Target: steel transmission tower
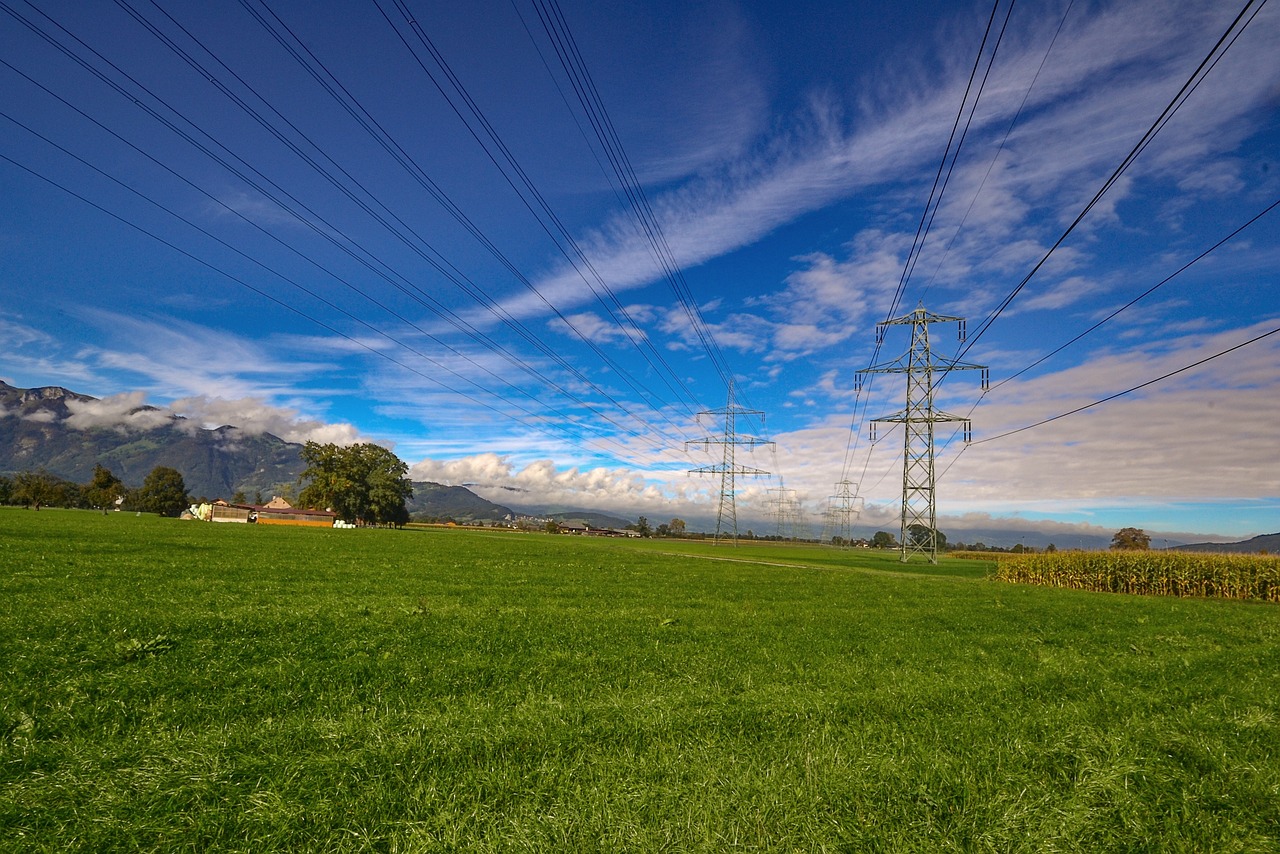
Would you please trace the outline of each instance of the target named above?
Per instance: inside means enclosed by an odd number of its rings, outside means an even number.
[[[963,318],[931,314],[921,306],[911,313],[877,324],[877,344],[882,343],[887,326],[909,325],[913,334],[908,352],[894,361],[878,364],[858,372],[859,385],[864,374],[889,373],[906,373],[906,407],[895,414],[875,419],[871,423],[872,441],[875,441],[875,423],[900,423],[904,424],[903,486],[901,532],[902,561],[907,562],[917,554],[936,564],[937,560],[935,477],[935,425],[944,422],[962,422],[964,442],[971,441],[971,425],[966,417],[949,414],[934,407],[934,391],[937,383],[949,372],[959,370],[981,370],[983,391],[989,387],[987,367],[938,357],[931,352],[928,331],[929,323],[958,322],[960,343],[965,340],[965,323]]]
[[[836,493],[828,498],[828,504],[826,526],[822,538],[823,542],[840,537],[843,547],[847,547],[851,541],[852,523],[859,517],[863,504],[863,499],[857,496],[859,485],[846,479],[835,484]]]
[[[797,526],[800,514],[800,503],[796,497],[796,490],[786,488],[780,483],[779,487],[766,490],[771,493],[777,492],[778,497],[769,502],[775,506],[776,524],[776,535],[779,540],[797,540]]]
[[[722,462],[691,470],[688,474],[711,474],[720,476],[720,492],[716,531],[714,542],[719,543],[726,530],[726,523],[732,530],[733,541],[736,546],[738,535],[736,504],[736,478],[741,477],[768,476],[770,472],[737,465],[735,458],[736,449],[740,447],[752,448],[765,445],[773,445],[771,441],[737,433],[737,420],[744,416],[764,416],[763,412],[744,408],[735,403],[733,382],[729,382],[727,404],[722,408],[700,412],[699,416],[723,416],[723,436],[707,436],[703,439],[686,441],[686,449],[691,445],[701,445],[708,452],[714,444],[722,447]]]

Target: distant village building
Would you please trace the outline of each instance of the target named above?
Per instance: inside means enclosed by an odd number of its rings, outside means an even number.
[[[584,536],[607,537],[640,537],[639,532],[627,529],[605,528],[593,528],[585,523],[565,522],[557,525],[557,533]]]

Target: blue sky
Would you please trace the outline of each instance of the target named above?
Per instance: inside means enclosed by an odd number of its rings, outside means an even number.
[[[793,488],[816,529],[838,480],[859,482],[864,524],[894,529],[901,486],[901,432],[868,437],[866,420],[903,408],[901,377],[880,377],[858,394],[855,372],[906,351],[906,332],[893,328],[875,354],[875,323],[918,306],[969,319],[965,360],[991,366],[992,391],[960,372],[941,384],[938,405],[973,418],[973,446],[939,430],[938,525],[954,539],[979,526],[1094,533],[1132,524],[1169,538],[1240,537],[1280,530],[1278,457],[1280,320],[1280,213],[1268,213],[1184,271],[1160,283],[1280,200],[1280,9],[1224,2],[1000,2],[984,49],[990,4],[476,2],[46,2],[11,1],[0,13],[0,377],[17,386],[61,385],[103,398],[92,422],[132,427],[129,411],[143,401],[215,426],[226,422],[299,440],[386,442],[424,479],[471,484],[483,495],[668,518],[714,518],[718,484],[686,473],[716,460],[684,445],[717,429],[697,412],[724,406],[730,374],[743,403],[767,416],[742,428],[777,443],[738,458],[774,476],[741,484],[738,513],[745,526],[767,528],[769,488]],[[1199,81],[1110,187],[1109,180],[1189,80]],[[954,327],[935,326],[930,339],[941,357],[961,352]],[[1169,375],[1168,379],[1032,429],[1011,433]],[[950,175],[935,209],[929,195],[945,155]],[[963,103],[963,144],[947,146]],[[918,224],[929,209],[930,229],[912,256]],[[577,89],[560,56],[581,61]],[[1100,322],[1096,330],[1040,363],[1040,359]],[[626,188],[643,190],[642,221]],[[976,59],[982,88],[965,93]]]

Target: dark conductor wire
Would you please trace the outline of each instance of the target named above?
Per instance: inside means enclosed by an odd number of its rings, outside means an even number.
[[[967,413],[971,415],[987,394],[1046,361],[1093,332],[1150,295],[1177,277],[1239,235],[1251,226],[1280,206],[1280,198],[1257,214],[1158,282],[1090,327],[1025,367],[996,384],[982,394]],[[969,445],[964,445],[939,476],[943,477]],[[959,431],[954,431],[943,446],[943,451],[955,438]],[[980,440],[969,444],[979,444]]]
[[[9,7],[5,6],[7,11],[43,38],[53,46],[62,51],[88,71],[96,76],[105,83],[118,91],[122,95],[135,103],[167,127],[184,138],[198,149],[213,159],[256,190],[288,212],[296,219],[310,228],[316,233],[350,256],[355,260],[368,268],[377,276],[383,279],[406,295],[413,299],[426,308],[436,314],[462,332],[475,340],[483,346],[493,350],[512,362],[512,364],[528,373],[542,384],[549,385],[557,389],[564,395],[575,402],[594,412],[605,421],[612,423],[625,433],[635,436],[640,436],[633,430],[618,423],[607,414],[598,411],[572,393],[548,379],[545,375],[540,373],[526,362],[495,343],[473,327],[461,320],[449,310],[444,307],[423,291],[382,263],[380,259],[362,249],[343,234],[341,230],[329,223],[315,211],[303,204],[283,190],[281,192],[306,211],[313,217],[324,225],[324,228],[318,228],[306,217],[300,214],[256,182],[204,146],[197,142],[189,135],[134,97],[125,92],[120,86],[92,67],[87,64],[84,60],[70,52],[66,48],[50,38],[29,22],[19,16]],[[420,256],[447,277],[452,279],[451,273],[433,258],[425,255],[406,238],[363,202],[352,194],[352,192],[348,189],[330,173],[322,167],[283,135],[282,133],[247,104],[218,81],[215,76],[196,62],[194,58],[184,52],[157,30],[126,3],[121,0],[117,0],[118,4],[127,11],[137,20],[149,29],[168,46],[203,76],[209,80],[217,89],[229,98],[284,144],[293,151],[309,165],[327,179],[333,185],[364,210],[372,217],[386,228]],[[83,46],[131,82],[149,95],[199,132],[203,134],[219,147],[227,150],[224,146],[215,139],[211,137],[179,112],[159,98],[149,89],[131,77],[81,41],[77,39]],[[627,409],[596,386],[586,377],[578,373],[580,379],[598,391],[612,403],[639,423],[644,422],[631,413]],[[374,304],[387,310],[392,311],[357,287],[339,277],[335,276],[340,281],[349,288],[353,290]],[[266,103],[251,86],[236,75],[230,68],[226,69],[259,99]],[[314,148],[319,149],[299,130],[281,116],[282,120],[287,124]],[[373,197],[370,192],[351,179],[367,196]],[[279,242],[297,254],[297,250],[293,249],[280,241],[272,234],[271,238]],[[335,163],[335,167],[350,179],[349,174]],[[530,334],[528,338],[536,343],[541,344],[538,338]],[[201,43],[185,29],[183,31],[198,44]],[[569,369],[572,374],[576,370],[562,361],[562,365]],[[334,238],[334,234],[341,236],[345,242],[340,242]],[[360,256],[354,252],[352,246],[365,254]],[[554,351],[547,348],[548,355],[557,356]],[[420,241],[432,252],[430,245],[425,243],[419,236]],[[428,333],[415,326],[419,331],[436,340]],[[404,322],[408,322],[394,312],[390,312]],[[400,279],[404,284],[393,280],[389,275]],[[332,163],[332,159],[327,157],[321,150],[322,155]],[[67,31],[55,22],[52,22],[65,32]],[[226,68],[228,67],[214,56],[216,60]],[[267,104],[279,117],[281,115]],[[229,154],[233,157],[237,156],[228,150]],[[246,168],[253,169],[246,162]],[[182,28],[175,20],[174,24]],[[386,267],[387,273],[380,267]],[[347,246],[347,242],[351,242],[351,246]],[[403,221],[396,218],[402,225]],[[67,33],[74,39],[74,35]],[[269,181],[263,175],[263,179]],[[326,270],[332,276],[331,272]]]
[[[1069,0],[1052,38],[1031,81],[1028,86],[985,172],[982,180],[975,191],[965,212],[948,242],[940,259],[926,286],[926,292],[938,275],[946,258],[962,231],[975,204],[985,187],[988,180],[1024,110],[1032,92],[1042,73],[1074,5],[1074,0]]]
[[[1191,75],[1143,135],[1063,233],[1029,272],[1010,292],[967,340],[957,357],[963,358],[1056,251],[1171,119],[1226,52],[1234,43],[1261,10],[1268,0],[1261,0],[1246,23],[1236,31],[1236,27],[1249,11],[1255,0],[1247,0],[1244,6]]]
[[[425,249],[426,253],[362,199],[357,197],[344,183],[303,151],[268,120],[217,80],[215,76],[128,5],[127,0],[115,1],[259,124],[408,248],[488,310],[503,324],[638,423],[646,423],[566,361],[563,356],[525,326],[498,309],[478,287],[407,223],[378,200],[377,196],[357,180],[198,39],[164,10],[159,10],[270,110],[282,122],[336,169],[373,204],[378,206]],[[361,248],[373,263],[387,270],[377,269],[362,259],[358,259],[374,273],[477,343],[499,355],[540,383],[549,384],[567,398],[631,435],[637,434],[547,377],[527,362],[456,314],[410,280]],[[303,206],[314,217],[319,215]]]
[[[677,399],[682,395],[696,406],[697,401],[670,364],[639,329],[638,325],[525,170],[469,92],[437,46],[430,38],[402,0],[392,0],[417,39],[449,82],[455,94],[466,105],[467,110],[489,140],[487,144],[433,73],[426,66],[406,39],[400,35],[401,41],[496,168],[617,326]],[[393,30],[396,26],[377,0],[372,0]],[[514,180],[490,148],[491,143],[518,181]]]
[[[438,386],[506,419],[512,419],[552,438],[561,438],[538,423],[538,415],[529,412],[535,421],[525,421],[448,385],[436,377],[418,370],[387,353],[370,346],[241,278],[202,259],[163,237],[96,203],[66,186],[38,172],[0,152],[0,158],[14,166],[138,232],[169,248],[180,255],[216,273],[325,330]],[[337,306],[330,306],[341,313],[346,313]],[[315,297],[323,302],[323,298]]]
[[[225,161],[218,157],[203,146],[201,145],[184,132],[177,128],[158,114],[155,111],[143,104],[136,98],[130,96],[125,92],[116,84],[108,78],[107,78],[100,72],[95,69],[91,66],[84,62],[85,61],[74,54],[70,52],[64,47],[55,41],[51,39],[44,33],[37,28],[36,28],[27,21],[20,16],[15,13],[11,8],[6,5],[4,5],[5,10],[8,12],[35,32],[56,48],[60,50],[68,55],[68,57],[72,59],[78,63],[88,71],[112,88],[115,89],[127,98],[135,103],[142,108],[159,121],[167,127],[168,127],[176,133],[177,133],[189,142],[196,146],[200,150],[204,152],[204,153],[212,158],[217,162],[221,163],[224,167],[230,170],[234,174],[236,174],[252,186],[255,186],[255,189],[259,189],[259,191],[264,193],[268,198],[273,198],[273,200],[277,202],[277,204],[281,204],[282,209],[289,210],[288,206],[281,203],[277,200],[272,197],[270,194],[258,187],[250,180],[245,176],[237,171]],[[389,311],[392,315],[397,317],[403,322],[409,323],[409,325],[413,325],[389,309],[385,306],[383,306],[375,300],[364,293],[355,288],[340,278],[335,276],[340,281],[341,281],[349,287],[351,287],[375,305],[377,305]],[[329,305],[333,308],[345,314],[349,317],[357,322],[368,326],[368,324],[353,315],[338,307],[332,303],[322,298],[315,294],[308,291],[313,296]],[[423,354],[415,350],[407,345],[401,345],[404,346],[412,352],[423,357],[424,358],[430,361],[438,367],[441,367],[441,365]],[[299,221],[309,225],[312,229],[317,231],[323,233],[322,231],[318,229],[313,225],[308,222],[305,217],[302,217],[294,212],[293,214]],[[154,99],[156,96],[143,86],[130,78],[124,72],[120,71],[120,73],[133,82],[137,85],[144,91],[151,95]],[[474,400],[474,399],[464,393],[450,387],[445,384],[443,387],[460,395],[461,396]],[[628,433],[639,438],[640,434],[634,432],[626,428],[621,425],[616,425],[626,433]],[[118,134],[116,134],[103,126],[101,124],[90,118],[91,121],[93,121],[105,130],[111,133],[119,139],[121,139]],[[190,183],[190,182],[183,179],[171,170],[168,170],[167,167],[162,167],[165,168],[177,177],[178,177],[182,180],[190,185]],[[488,391],[488,393],[493,394],[500,399],[503,399],[501,395],[491,391]],[[228,245],[224,243],[223,245],[232,250],[238,252],[238,251]],[[136,150],[141,151],[130,143],[127,143],[127,141],[122,140],[132,147]],[[159,162],[150,157],[150,155],[146,155],[142,152],[139,153],[142,153],[154,162]],[[511,403],[511,405],[518,407],[518,404],[515,404],[510,401],[504,400],[504,402]],[[425,331],[419,329],[419,331],[423,331],[423,335],[424,334],[428,335],[428,337],[433,337],[428,334],[430,333],[425,333]],[[570,423],[576,423],[570,418],[566,418]],[[110,65],[110,62],[106,60],[99,55],[99,58],[101,58]],[[462,376],[455,373],[457,372],[449,371],[456,376]],[[11,68],[14,68],[6,62],[5,65]],[[379,330],[375,330],[380,334],[386,335],[383,333]],[[421,373],[414,370],[410,368],[410,370],[415,373]],[[31,79],[24,74],[22,76],[26,77],[29,81]],[[36,84],[35,85],[39,86],[40,84],[34,82],[36,81],[30,81]],[[603,417],[607,420],[612,420],[608,419],[608,415]],[[260,262],[256,262],[256,259],[253,263],[257,263],[261,266]],[[83,111],[76,110],[83,115]],[[492,409],[492,407],[488,407],[486,403],[485,407]],[[563,417],[565,415],[562,413],[558,413]],[[92,48],[87,48],[92,52]],[[46,87],[41,86],[42,90]],[[56,186],[62,186],[55,183]],[[207,266],[207,262],[200,262],[206,264]],[[22,72],[18,71],[19,74],[22,74]],[[62,103],[66,103],[64,99]],[[192,227],[198,228],[198,226],[194,226]],[[273,235],[269,235],[275,239]],[[529,413],[527,414],[533,415],[533,413]],[[96,168],[91,166],[90,166],[90,168]],[[177,114],[181,117],[180,113]],[[72,38],[76,38],[73,35]],[[17,69],[13,69],[13,70],[17,71]],[[49,91],[46,88],[45,91]],[[59,100],[63,100],[60,97]],[[68,106],[72,106],[69,103]],[[72,109],[77,109],[73,107],[72,107]],[[114,213],[113,216],[117,216]],[[216,240],[218,238],[212,238]],[[290,246],[285,248],[291,248]],[[291,250],[295,252],[297,250]],[[250,258],[249,260],[255,260]],[[331,272],[330,275],[334,275]],[[394,341],[396,339],[390,339]],[[402,343],[401,341],[396,343]],[[464,358],[468,358],[465,355]],[[472,382],[469,379],[468,382]],[[496,411],[501,411],[499,410],[493,410]],[[115,69],[118,71],[120,69]],[[163,104],[163,101],[160,102]],[[77,197],[84,198],[79,196]],[[209,236],[212,237],[212,235]],[[243,254],[244,253],[238,253]],[[215,142],[216,144],[216,139]],[[70,155],[73,156],[75,155]],[[85,164],[88,165],[90,164]],[[25,168],[27,167],[22,167]],[[100,171],[102,170],[97,170]],[[111,176],[106,176],[109,177]],[[116,179],[111,179],[114,180]],[[200,188],[195,188],[198,189]],[[249,256],[244,256],[247,257]],[[323,269],[325,268],[320,268]],[[328,272],[330,271],[325,271]],[[544,381],[545,383],[545,378]],[[554,414],[554,409],[553,412]],[[623,446],[618,446],[621,447]]]
[[[188,226],[234,254],[253,264],[375,334],[421,358],[437,368],[517,408],[531,416],[536,414],[500,394],[483,386],[440,361],[368,322],[285,274],[230,244],[180,214],[165,206],[1,110],[0,116],[133,195]],[[470,357],[415,324],[392,309],[360,291],[326,268],[312,261],[318,269],[361,294],[374,305],[452,354],[506,385],[512,391],[549,409],[553,415],[569,423],[574,423],[570,414],[555,409],[533,395],[499,376]],[[116,134],[53,93],[49,93],[80,114],[205,197],[211,202],[277,242],[278,238],[237,211]],[[6,61],[0,58],[1,64],[26,77]],[[285,248],[306,259],[289,245],[280,243]],[[469,396],[446,385],[446,389],[475,400]],[[642,438],[640,434],[630,433],[634,438]]]
[[[310,49],[265,2],[260,1],[279,27],[301,48],[301,53],[246,0],[241,0],[241,4],[293,58],[382,148],[500,263],[605,362],[612,361],[555,306],[533,284],[492,241],[444,192],[423,170]],[[644,423],[624,405],[567,362],[561,354],[544,342],[475,286],[466,287],[454,277],[449,278],[504,323],[618,408],[639,422]],[[626,371],[619,366],[614,366],[620,377],[643,399],[646,395]],[[660,410],[655,410],[660,417],[666,417]],[[307,57],[320,71],[308,63]]]
[[[294,279],[243,252],[185,217],[130,186],[0,110],[0,116],[20,127],[116,185],[244,259],[380,337],[422,359],[437,368],[516,409],[533,419],[543,420],[542,416],[478,383],[431,356],[362,319]],[[100,206],[61,184],[6,156],[7,160],[25,171],[122,222],[208,268],[260,294],[265,293],[213,264],[197,257],[171,242]],[[500,414],[502,411],[434,377],[425,374],[396,359],[391,359],[394,363],[419,376],[432,380],[443,389]],[[627,453],[629,448],[606,436],[594,437],[577,434],[578,439],[599,444],[610,443]],[[543,404],[566,424],[581,424],[568,415]],[[387,354],[338,331],[341,336],[381,356]],[[289,305],[295,313],[332,331],[332,327]],[[510,387],[535,403],[542,402],[517,387]],[[528,421],[507,412],[507,416],[527,426],[535,426]],[[272,301],[283,304],[278,298],[271,297]],[[469,361],[465,354],[457,354]],[[545,434],[555,436],[544,429]]]
[[[1123,391],[1105,397],[1091,403],[1029,425],[972,442],[975,445],[994,441],[1039,427],[1084,411],[1156,384],[1170,378],[1181,374],[1267,338],[1280,332],[1280,326],[1212,355]]]
[[[957,357],[962,358],[1007,307],[1058,248],[1171,119],[1256,17],[1267,1],[1261,0],[1250,15],[1249,11],[1255,0],[1247,0],[1244,6],[1197,67],[1156,119],[1080,213],[1034,267],[1004,299],[998,307],[980,326],[978,332],[970,336]],[[1194,262],[1256,220],[1256,217],[1190,263]],[[1092,328],[1059,349],[1055,353],[1092,331]],[[957,435],[954,431],[944,445],[944,449]],[[974,410],[984,397],[985,392],[969,411]],[[1015,376],[1031,369],[1032,365],[1018,372]],[[1237,27],[1247,14],[1248,18],[1242,26]],[[1039,364],[1050,356],[1046,356],[1034,364]],[[1011,377],[996,385],[1003,385]],[[949,464],[943,475],[951,468]],[[938,383],[946,378],[945,373]]]
[[[635,170],[630,160],[558,3],[534,1],[534,7],[580,104],[630,203],[631,209],[671,287],[694,332],[727,387],[732,382],[732,371],[710,328],[703,317],[686,279],[677,262]]]
[[[967,133],[1013,9],[1013,0],[1007,10],[1004,23],[993,46],[985,74],[969,110],[969,117],[957,143],[956,136],[965,112],[994,24],[1001,0],[995,0],[959,107],[945,148],[901,275],[885,319],[890,319],[896,314],[911,274],[918,259],[947,185]],[[862,386],[858,385],[842,469],[842,479],[847,479],[860,439],[858,425],[864,421],[869,402],[869,387],[874,380],[874,374],[867,382],[867,399],[863,401]],[[869,366],[876,363],[884,340],[877,336]],[[863,477],[870,463],[870,447],[863,469]],[[863,412],[859,417],[859,401]]]

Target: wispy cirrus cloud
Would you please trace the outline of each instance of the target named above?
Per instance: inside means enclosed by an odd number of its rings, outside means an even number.
[[[917,265],[920,271],[941,270],[938,287],[971,290],[977,271],[1024,270],[1047,250],[1056,234],[1035,224],[1045,216],[1065,227],[1199,62],[1231,18],[1222,10],[1187,1],[1156,4],[1115,4],[1091,14],[1069,16],[1043,73],[1027,93],[1058,21],[1020,17],[1002,52],[934,227],[935,236]],[[786,133],[761,142],[754,156],[730,163],[657,197],[654,206],[676,258],[687,269],[747,245],[802,215],[868,190],[919,198],[921,180],[938,157],[962,93],[964,75],[949,76],[950,84],[935,86],[936,75],[906,73],[878,83],[853,111],[829,96],[815,97]],[[1118,206],[1144,181],[1176,181],[1188,192],[1219,193],[1233,187],[1231,152],[1260,120],[1274,93],[1277,78],[1265,45],[1277,43],[1280,16],[1267,9],[1135,165],[1092,213],[1081,233],[1119,222]],[[649,250],[621,214],[582,240],[595,265],[617,291],[644,285],[659,278]],[[538,281],[539,290],[558,305],[578,305],[590,297],[574,271],[563,270]],[[1053,296],[1041,295],[1044,307],[1058,307],[1085,294],[1075,285],[1051,283]],[[1055,251],[1056,268],[1067,274],[1089,251],[1083,244]],[[940,65],[962,67],[969,45],[940,45]],[[886,265],[878,290],[895,283],[906,254],[900,250]],[[534,297],[517,297],[506,304],[518,316],[543,311]],[[897,233],[867,231],[862,235],[898,246],[915,228]],[[995,148],[1021,105],[1022,113],[993,167]],[[1213,180],[1187,182],[1188,163]],[[877,259],[858,250],[846,262],[852,266]],[[798,281],[790,279],[777,297],[780,304]],[[963,218],[966,229],[952,242],[952,231]]]

